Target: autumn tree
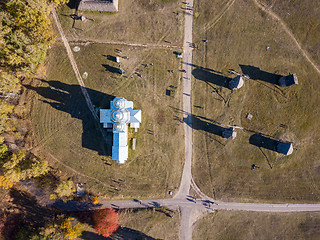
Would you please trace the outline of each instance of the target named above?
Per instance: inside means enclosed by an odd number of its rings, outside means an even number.
[[[107,209],[95,210],[93,213],[93,217],[94,229],[101,235],[105,237],[108,237],[114,233],[118,228],[118,215],[116,211],[114,209],[110,208],[105,208]]]
[[[0,62],[3,66],[7,66],[13,68],[18,68],[25,71],[34,70],[40,62],[41,63],[45,59],[47,48],[54,40],[54,35],[49,21],[50,8],[47,2],[42,0],[30,0],[26,1],[22,0],[4,0],[0,2],[0,40],[1,44],[0,53]]]
[[[27,239],[32,240],[54,240],[71,239],[69,240],[75,239],[81,236],[84,229],[84,225],[75,219],[71,217],[67,217],[67,219],[64,215],[60,215],[55,218],[55,220],[43,227],[37,230],[37,233],[29,232],[33,230],[27,228],[23,228],[14,236],[18,240],[23,240]]]
[[[75,191],[73,187],[74,184],[72,180],[70,178],[69,180],[63,181],[62,181],[59,183],[54,191],[55,193],[50,196],[51,199],[54,199],[58,197],[62,198],[63,197],[70,197]]]
[[[68,0],[51,0],[52,3],[57,6],[61,6],[68,3],[70,1]]]
[[[8,156],[3,160],[2,168],[3,174],[0,178],[0,187],[7,189],[13,186],[17,182],[29,178],[37,177],[46,174],[49,170],[48,164],[47,162],[35,157],[26,157],[26,152],[23,150],[12,154]]]

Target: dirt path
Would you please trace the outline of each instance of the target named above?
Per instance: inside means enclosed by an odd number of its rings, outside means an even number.
[[[66,168],[75,173],[78,175],[82,176],[86,178],[92,179],[93,180],[97,183],[103,185],[105,187],[110,188],[110,185],[108,185],[104,183],[98,179],[93,177],[91,177],[82,173],[67,165],[63,162],[55,157],[50,153],[47,154],[54,160]]]
[[[205,199],[193,199],[189,198],[177,199],[163,199],[141,200],[106,201],[101,201],[99,205],[95,205],[84,202],[73,201],[63,202],[58,201],[54,205],[59,207],[60,209],[68,211],[87,210],[101,208],[111,207],[120,209],[125,208],[151,208],[156,206],[165,206],[171,209],[176,210],[184,211],[184,215],[180,217],[182,222],[187,233],[190,230],[186,229],[191,226],[195,219],[191,218],[197,218],[198,213],[211,213],[217,210],[251,211],[260,212],[309,212],[320,211],[320,204],[291,204],[287,203],[281,204],[255,203],[241,203],[233,202],[211,201],[210,206]],[[185,237],[179,239],[191,239],[191,234],[188,236],[182,233]]]
[[[185,21],[185,31],[183,51],[183,60],[184,64],[183,67],[184,71],[183,76],[184,81],[183,82],[184,85],[183,90],[183,116],[184,120],[185,140],[185,162],[179,190],[175,197],[175,198],[179,198],[183,197],[189,193],[192,175],[191,176],[192,154],[192,122],[191,111],[192,113],[191,104],[192,78],[192,73],[191,75],[192,67],[192,51],[193,49],[191,45],[192,41],[193,10],[186,10]],[[186,6],[193,9],[193,0],[188,0]]]
[[[182,47],[183,46],[173,45],[168,45],[156,44],[148,43],[144,44],[136,43],[120,42],[114,41],[109,41],[91,40],[84,40],[76,41],[73,40],[68,42],[71,43],[83,45],[98,43],[99,44],[106,44],[119,45],[123,45],[137,47],[154,48],[173,49],[181,49]]]
[[[227,11],[228,11],[233,4],[234,4],[235,0],[230,0],[223,9],[211,22],[207,23],[202,31],[202,33],[210,29],[216,25]]]
[[[85,99],[89,109],[92,114],[92,115],[96,121],[96,127],[101,133],[103,137],[103,138],[107,144],[110,144],[108,140],[105,132],[99,124],[100,121],[98,116],[95,110],[88,93],[79,71],[72,52],[69,44],[65,36],[61,25],[56,12],[55,9],[54,5],[52,3],[51,8],[52,14],[57,27],[67,52],[68,57],[70,61],[75,74],[81,90]]]
[[[96,120],[99,121],[99,119],[96,113],[95,112],[94,108],[88,93],[85,87],[85,85],[80,74],[76,63],[72,52],[68,42],[65,36],[59,20],[53,4],[52,3],[51,8],[52,14],[57,27],[60,34],[62,40],[66,49],[68,57],[70,61],[75,74],[79,84],[82,92],[84,96],[90,111]]]
[[[192,86],[192,56],[193,58],[192,50],[193,52],[192,44],[193,22],[193,18],[194,0],[186,0],[185,25],[184,37],[183,52],[183,60],[184,64],[183,68],[184,70],[183,77],[184,81],[183,82],[184,86],[183,91],[183,106],[185,138],[185,162],[184,166],[181,180],[179,190],[175,197],[177,199],[185,199],[186,195],[188,195],[190,190],[192,175],[191,171],[192,167],[192,114],[191,116],[192,110],[192,102],[191,98]],[[193,217],[192,213],[189,208],[185,208],[180,205],[180,209],[181,209],[179,238],[185,240],[192,240],[192,231]]]
[[[320,75],[320,70],[313,60],[311,59],[307,53],[301,46],[298,41],[295,37],[294,35],[286,25],[282,19],[277,15],[269,8],[263,5],[257,0],[253,0],[256,5],[263,11],[269,14],[270,16],[279,21],[279,22],[282,26],[284,30],[292,39],[298,48],[306,59],[313,67]]]

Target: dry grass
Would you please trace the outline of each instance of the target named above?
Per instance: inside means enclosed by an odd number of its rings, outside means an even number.
[[[244,212],[222,211],[218,211],[217,213],[208,215],[198,221],[195,226],[193,234],[193,240],[206,240],[210,239],[233,240],[244,239],[248,240],[261,239],[267,240],[270,239],[304,239],[315,240],[320,238],[320,213],[262,213]]]
[[[69,40],[113,41],[117,41],[141,43],[159,43],[164,44],[164,40],[170,41],[174,44],[181,44],[183,37],[183,23],[184,17],[182,10],[180,9],[181,3],[177,1],[165,2],[161,0],[142,0],[136,1],[124,0],[119,2],[119,12],[115,13],[83,12],[78,12],[79,16],[83,15],[89,19],[94,19],[94,21],[87,20],[83,25],[83,31],[80,31],[81,25],[80,20],[76,21],[75,28],[72,28],[73,20],[69,15],[74,14],[76,10],[65,7],[60,11],[60,19],[65,32]]]
[[[281,16],[282,19],[294,34],[298,41],[302,46],[319,65],[320,61],[320,45],[319,40],[320,36],[319,13],[320,4],[319,1],[305,0],[282,1],[266,0],[260,0],[260,2],[264,4],[268,7],[279,16]]]
[[[172,218],[168,217],[163,213],[147,209],[135,209],[133,210],[120,210],[118,213],[118,223],[120,226],[116,232],[108,238],[98,235],[93,228],[87,225],[81,239],[88,240],[103,240],[108,239],[112,240],[143,239],[154,240],[158,239],[169,240],[173,240],[178,239],[179,219],[179,213],[174,213]]]
[[[97,107],[109,107],[109,101],[116,96],[121,96],[133,101],[135,109],[142,109],[142,123],[138,132],[131,131],[129,135],[129,158],[125,165],[120,165],[111,160],[111,145],[112,133],[108,134],[110,138],[109,145],[105,143],[96,127],[82,95],[69,63],[63,45],[57,44],[50,50],[47,66],[47,76],[46,81],[35,80],[31,87],[27,86],[35,96],[32,102],[31,116],[34,129],[34,140],[33,146],[59,165],[62,171],[74,176],[74,180],[88,183],[91,191],[100,192],[109,197],[122,198],[154,198],[165,197],[169,189],[176,189],[179,185],[183,161],[183,132],[182,125],[176,120],[175,116],[181,117],[170,107],[181,108],[181,83],[179,69],[181,64],[171,50],[162,50],[97,44],[82,46],[80,52],[74,53],[81,74],[88,71],[88,78],[84,80],[93,104]],[[107,59],[106,55],[115,55],[115,49],[121,47],[122,55],[128,56],[129,60],[121,59],[123,68],[126,72],[125,77],[107,70],[118,65]],[[165,94],[170,85],[176,87],[175,96],[171,97]],[[131,142],[133,137],[137,138],[136,151],[131,151]],[[119,179],[126,180],[119,186],[114,181]],[[141,78],[134,74],[138,68],[141,74]],[[173,69],[174,73],[169,73],[168,69]],[[147,67],[141,65],[152,63]],[[116,191],[115,187],[121,190]]]
[[[119,223],[123,227],[136,230],[156,239],[178,239],[180,221],[178,213],[173,214],[173,217],[171,218],[162,213],[150,210],[144,209],[142,210],[128,211],[124,212],[120,212],[119,217]]]
[[[222,200],[261,201],[319,201],[320,191],[317,183],[320,179],[319,168],[319,121],[319,87],[318,74],[306,60],[291,38],[287,35],[280,24],[256,6],[253,1],[230,1],[224,4],[220,1],[201,1],[197,7],[198,16],[195,20],[194,34],[195,42],[208,38],[208,44],[198,43],[199,47],[194,53],[194,68],[193,105],[202,107],[193,107],[194,121],[194,150],[193,173],[196,182],[202,191],[209,195]],[[246,80],[243,88],[234,92],[229,105],[224,102],[229,98],[231,91],[224,87],[224,81],[232,76],[227,72],[229,68],[242,72],[241,65],[246,65],[257,67],[266,72],[261,80]],[[294,142],[294,146],[298,149],[292,155],[282,158],[280,154],[262,148],[263,153],[255,146],[249,143],[249,137],[256,133],[262,133],[275,138]],[[297,73],[299,80],[299,85],[293,86],[288,90],[278,87],[272,83],[277,74],[286,75],[290,72]],[[214,133],[219,129],[220,124],[241,125],[246,130],[238,130],[238,137],[232,141],[227,141]],[[254,163],[262,168],[251,172],[250,167]],[[247,113],[251,113],[254,117],[251,121],[246,118]],[[308,39],[310,47],[317,42],[311,42],[312,36]],[[288,128],[282,128],[279,124],[286,124]],[[266,46],[270,46],[270,50],[266,51]],[[221,17],[219,21],[214,20]]]

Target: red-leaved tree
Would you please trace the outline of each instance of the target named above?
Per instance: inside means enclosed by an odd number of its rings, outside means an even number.
[[[108,237],[114,233],[118,228],[118,215],[116,211],[114,209],[110,208],[105,208],[107,209],[95,210],[93,213],[93,225],[95,230],[101,235],[105,237]]]

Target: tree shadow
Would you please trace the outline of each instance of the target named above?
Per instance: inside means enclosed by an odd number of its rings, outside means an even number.
[[[67,6],[71,9],[73,9],[77,10],[81,0],[70,0],[67,4]]]
[[[79,85],[65,83],[58,81],[48,81],[41,79],[36,79],[48,85],[48,86],[35,87],[30,85],[22,85],[26,88],[34,91],[44,98],[43,102],[49,104],[51,107],[64,112],[69,113],[72,118],[76,118],[82,120],[82,147],[97,151],[99,155],[111,155],[112,141],[112,133],[102,135],[100,130],[105,131],[102,127],[102,125],[96,121],[88,107]],[[98,114],[100,108],[108,108],[114,96],[97,91],[92,89],[86,88],[92,102]]]
[[[226,88],[228,88],[228,84],[231,79],[231,78],[223,76],[224,75],[216,74],[219,73],[215,71],[210,69],[200,67],[196,67],[196,68],[192,70],[192,74],[196,79],[201,80],[207,83],[211,83],[218,86]]]
[[[249,65],[241,65],[241,64],[239,65],[244,75],[247,75],[250,79],[255,80],[260,80],[275,85],[279,85],[278,80],[279,82],[280,77],[282,77],[282,75],[271,73],[261,70],[260,68]]]
[[[58,200],[54,202],[52,206],[60,210],[60,211],[79,212],[83,212],[98,209],[103,205],[101,204],[93,204],[92,202],[86,201],[69,201],[65,202],[61,200]],[[88,213],[87,215],[89,216]]]
[[[98,234],[93,232],[85,231],[82,234],[82,239],[87,240],[160,240],[147,235],[137,230],[131,229],[132,228],[121,227],[123,228],[118,228],[118,229],[115,233],[108,237],[107,238],[102,236]]]
[[[38,203],[35,197],[30,194],[30,193],[12,188],[10,191],[10,196],[12,199],[12,203],[16,209],[18,209],[20,213],[19,222],[20,222],[18,228],[26,226],[32,231],[32,230],[36,231],[39,227],[43,227],[49,222],[50,222],[54,214],[53,211],[45,207],[41,207]]]

